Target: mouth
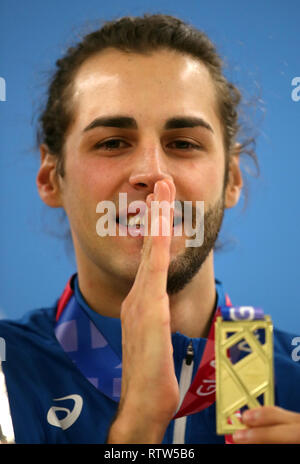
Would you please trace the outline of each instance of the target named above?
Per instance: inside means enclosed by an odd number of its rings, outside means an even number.
[[[145,232],[145,214],[127,214],[129,215],[124,214],[116,217],[116,222],[120,230],[124,232],[127,231],[133,236],[144,236]],[[174,235],[174,230],[176,230],[183,225],[183,221],[181,216],[174,216],[173,219],[172,235]]]

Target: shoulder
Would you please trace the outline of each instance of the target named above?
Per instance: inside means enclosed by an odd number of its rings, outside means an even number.
[[[43,308],[30,311],[20,318],[15,320],[4,319],[0,320],[0,335],[2,344],[4,343],[13,352],[18,351],[19,356],[22,348],[28,348],[29,346],[45,344],[51,340],[54,336],[54,329],[56,309],[56,305],[48,308]]]
[[[287,357],[293,361],[294,361],[293,357],[293,352],[297,346],[300,342],[300,330],[298,335],[294,333],[288,332],[274,328],[274,352],[276,356],[283,357]]]
[[[276,329],[274,331],[274,358],[275,390],[275,397],[277,405],[291,411],[300,412],[300,399],[299,395],[300,375],[300,333],[299,335]]]

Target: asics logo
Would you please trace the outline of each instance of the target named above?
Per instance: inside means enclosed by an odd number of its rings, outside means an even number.
[[[81,396],[77,394],[73,394],[60,398],[53,399],[53,401],[59,401],[70,400],[70,399],[74,401],[74,405],[72,410],[67,408],[63,407],[52,406],[49,410],[47,414],[47,420],[49,424],[63,429],[64,430],[68,429],[78,418],[81,412],[83,404],[83,400]],[[58,418],[57,413],[58,411],[62,411],[67,414],[61,419]]]

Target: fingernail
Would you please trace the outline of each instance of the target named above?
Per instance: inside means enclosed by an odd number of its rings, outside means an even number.
[[[150,195],[149,193],[146,199],[146,204],[148,208],[151,207],[151,203],[154,199],[154,194],[151,193]]]
[[[245,421],[250,421],[248,422],[256,421],[258,419],[260,412],[259,410],[247,410],[242,416],[242,420]]]
[[[249,435],[249,431],[247,430],[237,430],[233,435],[233,440],[236,441],[247,441]]]
[[[158,194],[158,187],[159,189],[158,184],[158,182],[156,182],[154,188],[154,194],[156,198]]]

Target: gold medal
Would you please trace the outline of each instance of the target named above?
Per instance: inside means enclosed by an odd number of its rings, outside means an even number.
[[[225,321],[222,316],[218,316],[215,325],[215,348],[216,370],[216,413],[217,435],[232,434],[234,431],[247,428],[241,421],[240,409],[245,407],[250,409],[262,406],[274,406],[273,344],[273,326],[269,315],[260,320],[243,320]],[[243,355],[235,362],[229,354],[233,349]],[[264,334],[262,343],[257,331]]]

